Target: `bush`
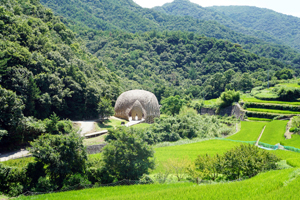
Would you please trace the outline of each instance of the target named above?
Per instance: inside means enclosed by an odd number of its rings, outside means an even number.
[[[109,174],[107,169],[103,166],[98,168],[94,167],[90,167],[87,171],[88,180],[93,184],[98,183],[104,184],[111,183],[113,182],[114,178],[114,177]]]
[[[242,144],[226,152],[223,156],[217,155],[213,156],[205,155],[198,156],[195,162],[194,166],[189,167],[187,170],[191,177],[197,180],[200,178],[213,181],[223,179],[232,180],[236,180],[242,178],[249,178],[254,176],[261,172],[268,170],[277,168],[276,162],[280,161],[276,156],[253,145],[247,144]]]
[[[253,145],[248,144],[243,144],[238,146],[233,149],[226,152],[223,157],[223,174],[230,180],[235,180],[244,177],[252,177],[256,175],[260,172],[276,168],[276,162],[280,160],[274,155],[257,147]]]
[[[38,181],[35,187],[35,188],[32,189],[32,191],[37,192],[50,192],[55,190],[59,187],[57,186],[52,184],[50,179],[47,177],[39,177]]]
[[[278,97],[279,95],[279,100],[286,101],[294,101],[298,99],[299,97],[300,99],[300,89],[296,88],[286,87],[281,87],[277,93]]]
[[[240,98],[240,94],[237,90],[237,92],[234,90],[227,90],[221,94],[220,99],[221,100],[220,104],[220,108],[224,108],[232,105],[232,103],[237,102],[239,102]]]
[[[64,180],[63,183],[62,191],[63,190],[68,189],[68,188],[76,186],[76,189],[80,189],[84,188],[89,185],[91,185],[91,183],[88,179],[87,177],[80,175],[82,174],[77,173],[77,174],[72,175]]]

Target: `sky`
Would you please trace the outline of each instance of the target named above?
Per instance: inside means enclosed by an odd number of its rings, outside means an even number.
[[[262,8],[267,8],[275,11],[281,13],[295,16],[300,17],[300,0],[190,0],[190,1],[204,7],[212,6],[217,5],[215,6],[241,5],[254,6]],[[151,8],[157,6],[161,6],[166,3],[172,2],[174,0],[132,0],[142,7],[147,8]]]

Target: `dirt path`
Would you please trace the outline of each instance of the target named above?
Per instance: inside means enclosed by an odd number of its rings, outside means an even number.
[[[292,126],[292,117],[287,124],[286,129],[286,131],[284,135],[286,139],[291,139],[291,137],[294,133],[289,131],[289,130]]]
[[[266,127],[266,124],[261,132],[260,136],[259,136],[255,145],[258,146],[258,144],[261,138]]]

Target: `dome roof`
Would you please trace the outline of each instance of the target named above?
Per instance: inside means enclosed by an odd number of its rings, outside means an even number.
[[[115,105],[115,109],[116,117],[124,118],[125,119],[129,119],[129,116],[131,111],[134,106],[141,106],[141,110],[143,110],[146,122],[150,120],[151,122],[154,117],[159,117],[160,115],[158,100],[154,94],[148,91],[142,90],[132,90],[123,93],[119,96],[117,100]],[[151,120],[149,119],[152,118]]]

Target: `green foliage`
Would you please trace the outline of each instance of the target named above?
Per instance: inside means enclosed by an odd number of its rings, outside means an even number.
[[[279,100],[286,101],[294,101],[298,99],[299,97],[300,99],[300,89],[298,88],[282,87],[278,90],[278,92],[277,93],[279,97]]]
[[[217,11],[220,15],[221,13],[240,25],[246,28],[252,29],[253,32],[261,33],[262,32],[269,35],[269,37],[277,38],[277,42],[281,42],[286,44],[296,49],[299,49],[299,39],[294,33],[299,31],[299,27],[297,25],[300,20],[296,17],[279,13],[272,10],[255,7],[247,6],[232,6],[228,7],[224,6],[213,6],[211,10]],[[295,58],[296,63],[298,59]]]
[[[224,92],[223,92],[220,97],[221,102],[220,104],[220,108],[224,108],[228,106],[232,105],[232,103],[237,102],[239,102],[240,98],[240,94],[237,90],[237,92],[233,90],[229,90]]]
[[[232,180],[238,179],[244,177],[252,177],[258,174],[259,172],[276,168],[276,162],[280,160],[276,156],[253,145],[245,145],[243,144],[225,153],[223,159],[224,159],[222,167],[224,175],[229,179]]]
[[[272,104],[257,103],[253,102],[246,102],[244,105],[244,106],[246,109],[251,108],[256,108],[269,109],[274,110],[291,111],[300,112],[300,106],[292,105],[285,105],[281,104],[281,105],[276,103]]]
[[[222,172],[223,168],[223,162],[222,157],[218,154],[214,155],[216,156],[211,156],[207,154],[205,155],[199,155],[195,161],[195,163],[196,169],[194,170],[201,171],[202,173],[202,179],[206,179],[215,181]]]
[[[187,9],[181,4],[175,7],[183,11],[185,16],[175,16],[171,13],[158,12],[152,9],[143,8],[139,6],[132,1],[118,0],[108,0],[93,2],[82,0],[75,1],[71,4],[66,0],[58,2],[51,0],[42,0],[41,3],[51,8],[58,14],[66,18],[67,23],[75,30],[85,36],[90,40],[94,40],[96,37],[95,31],[87,32],[88,27],[95,30],[105,30],[113,32],[115,30],[123,30],[134,33],[156,30],[150,36],[156,36],[158,31],[188,31],[192,32],[187,35],[186,39],[193,39],[196,34],[219,39],[228,40],[233,43],[236,43],[236,47],[250,50],[252,52],[265,57],[274,58],[273,63],[277,62],[275,59],[279,59],[293,65],[298,66],[297,61],[292,62],[299,54],[293,49],[286,46],[267,43],[269,42],[282,44],[283,42],[269,34],[241,27],[236,21],[229,19],[216,12],[201,8],[200,11],[193,12],[190,8]],[[174,44],[181,43],[180,39],[175,35],[169,39],[170,43]],[[197,69],[192,67],[187,70],[189,76],[193,79],[195,78],[194,73]],[[202,16],[209,15],[200,19],[196,19],[194,17],[188,17],[192,12]],[[101,39],[96,46],[102,47],[107,44],[107,40]],[[164,48],[159,45],[158,48],[163,54]],[[232,54],[233,59],[239,58],[236,55]],[[225,20],[231,25],[224,24]],[[254,37],[247,35],[256,35]],[[125,45],[129,44],[125,41]],[[257,38],[259,37],[266,41]],[[90,42],[93,44],[96,42]],[[222,47],[222,43],[219,45]]]
[[[111,114],[111,108],[108,111],[102,108],[108,106],[109,102],[114,103],[120,92],[118,77],[106,69],[101,62],[84,49],[80,40],[77,40],[74,33],[70,30],[61,22],[59,17],[54,16],[51,10],[44,7],[38,2],[28,1],[24,2],[13,0],[0,2],[0,21],[5,23],[1,25],[0,52],[0,68],[1,86],[6,89],[13,90],[24,103],[23,114],[26,116],[33,116],[40,119],[48,118],[54,111],[59,116],[63,118],[79,119],[86,118],[95,118],[101,115]],[[11,8],[12,4],[17,11]]]
[[[72,175],[66,179],[64,180],[62,190],[67,189],[71,187],[77,186],[75,187],[79,188],[82,188],[88,186],[86,185],[91,185],[91,182],[86,178],[88,177],[84,177],[80,174],[78,173],[73,175]]]
[[[300,131],[300,117],[298,116],[296,116],[292,118],[292,125],[291,123],[292,127],[290,130],[291,133],[292,132],[299,133]],[[294,130],[291,131],[292,128]]]
[[[161,102],[162,106],[161,110],[163,114],[173,115],[178,114],[183,105],[185,105],[187,103],[184,99],[180,99],[180,96],[178,95],[174,96],[171,96],[162,100]]]
[[[284,68],[284,69],[281,70],[276,72],[275,75],[275,77],[278,77],[276,78],[280,80],[284,79],[284,80],[293,78],[294,71],[293,70]]]
[[[138,135],[145,141],[149,144],[155,144],[160,142],[171,141],[176,141],[187,138],[189,139],[198,138],[205,138],[220,137],[224,134],[229,135],[234,129],[222,123],[222,119],[217,118],[216,116],[200,115],[195,114],[195,110],[191,112],[188,112],[184,115],[169,116],[164,118],[156,119],[153,125],[147,129],[133,132]],[[228,120],[234,124],[234,120]]]
[[[62,187],[63,180],[74,174],[78,173],[83,174],[86,170],[86,164],[87,155],[85,149],[83,145],[82,139],[79,135],[75,133],[71,133],[70,135],[51,135],[47,134],[39,137],[39,139],[31,143],[32,147],[30,151],[35,158],[36,162],[41,162],[46,170],[46,174],[48,174],[52,184]]]
[[[21,169],[13,167],[9,167],[4,165],[1,163],[0,164],[0,190],[10,196],[16,196],[22,193],[23,189],[21,182],[24,182],[24,176],[25,174],[23,169],[21,167]]]
[[[148,173],[148,170],[154,168],[154,161],[152,158],[154,154],[153,149],[149,145],[136,135],[129,132],[124,128],[119,128],[118,130],[114,131],[113,136],[116,139],[112,140],[109,140],[109,144],[104,147],[102,154],[103,161],[107,170],[108,170],[110,174],[114,176],[119,180],[125,179],[138,180],[143,174]]]

